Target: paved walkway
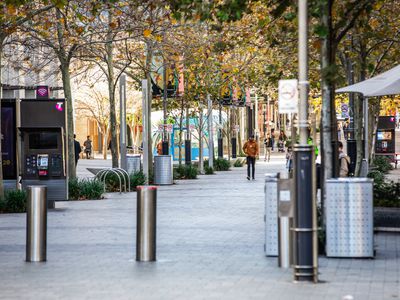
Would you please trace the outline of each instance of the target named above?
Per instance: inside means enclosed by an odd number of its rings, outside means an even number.
[[[271,163],[257,163],[256,181],[246,181],[244,168],[235,168],[229,172],[221,172],[216,175],[202,176],[197,180],[181,181],[174,185],[159,188],[158,202],[157,263],[136,263],[135,258],[136,194],[108,194],[106,200],[65,202],[57,203],[57,209],[50,211],[48,217],[48,261],[44,263],[25,263],[25,214],[0,215],[0,299],[198,299],[264,299],[279,300],[324,299],[341,300],[347,294],[358,300],[400,299],[400,236],[393,234],[376,234],[376,259],[333,259],[319,258],[321,284],[292,283],[292,271],[279,269],[276,258],[264,257],[264,212],[263,173],[280,171],[284,166],[283,157],[274,156]]]

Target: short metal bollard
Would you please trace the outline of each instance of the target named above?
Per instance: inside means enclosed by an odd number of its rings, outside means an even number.
[[[136,251],[136,260],[145,262],[152,261],[156,261],[156,219],[157,197],[157,186],[137,186],[137,228]]]
[[[47,233],[47,187],[43,185],[38,185],[36,186],[28,186],[27,217],[26,247],[26,262],[37,262],[46,261]]]
[[[278,181],[278,247],[279,251],[278,260],[278,266],[282,268],[288,268],[292,265],[293,261],[292,251],[292,239],[293,239],[290,228],[294,227],[293,226],[293,202],[291,188],[293,180],[285,178],[284,174],[280,173]]]

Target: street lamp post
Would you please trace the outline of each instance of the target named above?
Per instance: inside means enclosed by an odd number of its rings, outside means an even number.
[[[126,127],[127,129],[126,120],[126,77],[123,73],[120,77],[120,90],[119,88],[120,96],[120,167],[125,170],[127,170],[127,156],[126,158],[127,150],[127,136]]]
[[[315,164],[314,159],[313,146],[307,144],[308,132],[308,93],[309,89],[308,74],[308,13],[307,0],[299,0],[299,48],[298,52],[299,68],[299,93],[300,97],[299,106],[298,124],[300,135],[300,142],[294,146],[294,190],[295,200],[293,237],[294,235],[293,251],[294,265],[293,263],[295,281],[318,281],[317,250],[316,230],[317,226],[316,221],[315,184]]]
[[[145,80],[142,80],[142,112],[143,134],[143,173],[145,176],[145,184],[149,184],[149,145],[151,141],[149,141],[148,137],[148,133],[150,129],[149,122],[149,116],[150,118],[149,110],[148,101],[149,103],[148,96],[149,91],[148,88],[148,83],[147,79],[143,79]]]
[[[220,101],[219,106],[219,122],[218,139],[218,158],[223,158],[223,143],[222,126],[222,105]]]
[[[207,94],[208,115],[208,123],[209,143],[209,158],[208,163],[209,161],[209,167],[214,167],[214,152],[213,133],[213,119],[212,102],[210,94]]]
[[[162,143],[162,154],[164,155],[168,155],[168,150],[169,146],[166,129],[167,123],[167,99],[168,95],[167,86],[167,70],[166,72],[167,67],[164,58],[163,75],[163,83],[164,87],[163,92],[163,122]]]

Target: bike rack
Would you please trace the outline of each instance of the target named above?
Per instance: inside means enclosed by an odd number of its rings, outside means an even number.
[[[118,168],[106,168],[108,169],[103,169],[98,172],[95,177],[96,178],[103,182],[104,188],[104,192],[106,192],[106,179],[109,174],[114,174],[118,177],[120,189],[120,191],[118,192],[122,193],[122,183],[123,181],[124,189],[125,194],[127,191],[127,184],[128,186],[128,192],[130,192],[130,188],[129,175],[124,169]]]

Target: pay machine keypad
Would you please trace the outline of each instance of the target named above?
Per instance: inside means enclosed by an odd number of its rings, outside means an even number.
[[[37,155],[27,155],[25,159],[25,175],[31,178],[36,178],[38,175],[43,176],[37,172],[40,169],[47,169],[48,171],[49,172],[45,175],[47,176],[47,174],[51,177],[61,177],[63,174],[63,166],[62,155],[60,154],[50,154],[50,157],[48,167],[46,168],[40,167],[39,169],[38,166]]]
[[[37,173],[37,159],[36,155],[30,155],[26,157],[25,168],[27,176],[28,175],[36,175]]]

